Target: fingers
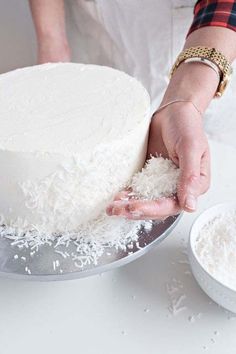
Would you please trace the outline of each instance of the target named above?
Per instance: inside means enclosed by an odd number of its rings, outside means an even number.
[[[178,188],[177,192],[180,206],[185,210],[192,211],[196,210],[197,204],[197,197],[199,193],[200,174],[201,156],[201,152],[194,148],[190,146],[183,145],[178,153],[179,161],[180,175],[178,183]]]
[[[191,212],[195,211],[197,207],[197,199],[199,195],[203,193],[207,190],[209,186],[210,174],[210,159],[208,147],[207,150],[204,145],[200,143],[192,141],[188,141],[183,144],[179,149],[178,154],[179,159],[180,175],[178,186],[178,191],[177,191],[179,203],[182,209]]]
[[[108,215],[112,215],[121,216],[125,217],[129,219],[140,220],[162,220],[171,215],[175,215],[179,213],[180,209],[176,198],[164,198],[152,201],[131,199],[127,201],[128,200],[117,200],[110,204],[106,210]]]
[[[208,190],[210,182],[210,155],[208,145],[206,140],[200,138],[198,142],[189,139],[185,139],[176,150],[177,162],[180,168],[180,175],[178,183],[177,192],[178,200],[175,198],[164,198],[157,200],[150,201],[144,200],[139,200],[132,198],[134,196],[131,189],[120,192],[116,195],[114,201],[108,207],[106,211],[108,215],[122,216],[131,219],[154,219],[163,219],[171,215],[175,215],[180,212],[180,210],[191,212],[195,211],[197,207],[197,200],[198,196],[204,193]]]
[[[211,176],[211,169],[210,152],[208,147],[207,149],[203,155],[202,158],[201,163],[200,182],[200,194],[204,194],[209,189]]]

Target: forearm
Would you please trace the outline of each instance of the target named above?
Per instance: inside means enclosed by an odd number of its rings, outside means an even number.
[[[63,0],[30,0],[30,4],[31,10],[36,32],[38,44],[38,63],[41,64],[49,62],[63,62],[70,61],[70,50],[67,38],[65,25],[64,2]]]
[[[214,96],[219,82],[216,74],[213,69],[203,64],[195,63],[182,63],[174,74],[169,84],[162,103],[163,104],[173,99],[180,98],[193,101],[199,108],[203,112],[207,107]],[[231,63],[236,57],[236,33],[230,29],[219,27],[208,27],[204,27],[194,31],[188,37],[184,46],[184,49],[195,46],[199,46],[214,47],[223,53]]]
[[[65,26],[64,5],[64,0],[29,0],[31,10],[33,19],[35,26],[36,34],[39,41],[45,40],[49,38],[58,39],[66,38]]]

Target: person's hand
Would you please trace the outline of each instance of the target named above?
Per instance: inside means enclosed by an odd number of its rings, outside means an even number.
[[[191,103],[185,103],[181,102],[170,105],[154,115],[151,122],[148,147],[147,157],[158,154],[171,159],[180,169],[180,176],[178,184],[177,196],[173,198],[164,198],[153,201],[145,201],[132,199],[130,191],[123,191],[116,196],[113,202],[107,208],[107,214],[112,215],[123,216],[130,219],[164,219],[169,216],[177,214],[181,210],[191,212],[196,210],[198,197],[207,191],[210,181],[210,160],[208,143],[203,129],[201,116],[196,110]]]

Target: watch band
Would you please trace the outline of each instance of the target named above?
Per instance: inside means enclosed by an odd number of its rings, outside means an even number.
[[[194,58],[200,58],[205,59],[211,62],[217,66],[220,72],[220,81],[216,92],[216,96],[220,97],[223,93],[229,81],[230,77],[232,73],[232,68],[230,62],[226,58],[221,52],[214,48],[202,47],[201,45],[196,47],[191,47],[181,52],[178,57],[172,68],[170,74],[170,78],[181,63],[189,59]]]
[[[219,81],[220,83],[221,77],[222,75],[220,70],[218,66],[211,61],[205,58],[199,58],[193,57],[195,58],[190,58],[185,60],[184,63],[190,63],[192,62],[201,63],[210,67],[214,70],[216,74]]]

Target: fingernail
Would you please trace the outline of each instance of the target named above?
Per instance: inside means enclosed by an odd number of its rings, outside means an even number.
[[[110,204],[107,206],[106,211],[109,216],[114,215],[119,215],[121,214],[123,209],[129,204],[128,201],[118,200],[120,201],[115,201]]]
[[[185,207],[191,210],[196,210],[197,204],[197,200],[195,196],[190,194],[190,195],[187,196],[185,204]]]
[[[122,209],[114,207],[112,210],[112,215],[116,215],[117,216],[121,215],[122,211]]]

